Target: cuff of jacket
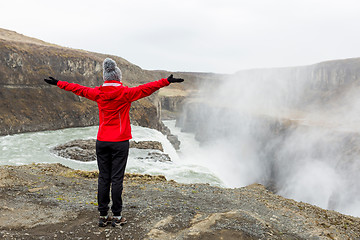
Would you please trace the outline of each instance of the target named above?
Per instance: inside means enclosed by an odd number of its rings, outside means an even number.
[[[59,88],[63,88],[64,86],[67,82],[63,81],[58,80],[60,81],[57,82],[57,85]]]
[[[170,83],[167,78],[165,78],[161,80],[166,80],[163,82],[167,85],[164,86],[166,86],[170,85]]]

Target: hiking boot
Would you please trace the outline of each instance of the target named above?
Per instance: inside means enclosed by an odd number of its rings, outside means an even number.
[[[99,227],[106,227],[111,221],[112,220],[111,217],[107,216],[100,216],[99,221]]]
[[[125,218],[121,216],[117,217],[119,216],[114,216],[112,220],[112,226],[114,227],[118,226],[122,226],[127,223],[127,222],[126,218]]]

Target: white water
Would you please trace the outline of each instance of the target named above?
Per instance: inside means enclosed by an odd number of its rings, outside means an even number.
[[[324,208],[355,216],[360,216],[360,159],[359,155],[360,89],[351,79],[343,79],[343,76],[334,75],[337,81],[345,83],[337,85],[327,82],[326,87],[318,85],[320,81],[315,70],[308,70],[302,73],[301,68],[295,71],[288,69],[255,70],[243,71],[212,84],[204,83],[195,101],[187,101],[182,114],[184,129],[195,127],[198,131],[198,137],[204,139],[199,156],[207,162],[206,166],[222,179],[227,187],[242,187],[256,182],[274,187],[279,195],[299,201],[306,202]]]
[[[150,140],[162,142],[164,153],[170,156],[172,162],[162,162],[145,159],[138,159],[147,157],[149,150],[145,150],[130,148],[126,172],[156,175],[163,175],[169,180],[171,179],[183,183],[207,183],[218,186],[224,186],[221,180],[205,166],[198,162],[190,155],[195,154],[198,144],[192,134],[182,133],[179,129],[175,127],[175,121],[166,121],[165,124],[171,129],[173,133],[179,136],[179,140],[182,142],[180,151],[176,151],[166,137],[156,130],[136,126],[132,126],[132,130],[133,140],[138,141]],[[86,127],[84,128],[75,128],[52,131],[35,132],[4,136],[0,137],[0,165],[19,165],[35,163],[60,163],[73,169],[88,170],[97,170],[97,165],[96,161],[88,162],[82,162],[69,159],[63,158],[51,153],[51,149],[57,145],[62,144],[77,139],[91,139],[96,138],[98,127]],[[158,150],[150,150],[155,153]]]
[[[249,183],[241,181],[247,178],[252,166],[245,165],[240,161],[240,167],[230,163],[231,157],[227,154],[216,154],[216,149],[211,150],[200,146],[191,133],[185,133],[175,126],[175,121],[164,121],[165,125],[171,129],[172,133],[178,136],[181,143],[180,150],[176,151],[166,137],[156,130],[136,126],[132,126],[133,140],[138,141],[150,140],[162,142],[164,153],[169,155],[173,162],[162,162],[146,159],[139,159],[147,157],[148,152],[158,150],[150,150],[130,149],[128,162],[126,172],[156,175],[163,175],[169,180],[174,180],[181,183],[208,183],[215,186],[228,187],[237,184],[247,185]],[[19,165],[35,163],[60,163],[73,169],[90,170],[97,170],[97,165],[96,161],[90,162],[84,162],[63,158],[51,153],[51,149],[57,145],[62,144],[77,139],[92,139],[96,137],[98,127],[86,127],[84,128],[75,128],[52,131],[19,134],[0,137],[0,165]],[[328,195],[331,190],[328,185],[329,181],[333,183],[329,186],[347,186],[347,184],[342,185],[338,178],[334,178],[333,170],[325,166],[319,162],[313,162],[323,172],[328,173],[328,177],[319,184],[317,180],[321,180],[324,176],[315,171],[313,166],[304,165],[305,177],[310,175],[313,177],[305,178],[307,185],[303,186],[289,184],[295,189],[303,193],[309,192],[308,189],[316,188],[318,192]],[[347,187],[342,197],[346,203],[338,206],[337,211],[355,216],[360,216],[360,211],[358,198],[348,199],[346,192],[352,189]],[[324,203],[318,201],[317,195],[312,194],[299,197],[293,195],[289,196],[289,189],[285,188],[278,193],[283,196],[297,199],[321,206],[322,205],[327,205],[327,201]],[[294,175],[294,179],[299,180],[299,175]],[[245,169],[240,174],[238,169]],[[223,146],[216,145],[217,148],[223,148]],[[235,183],[233,177],[237,175]],[[320,176],[315,179],[314,176]]]

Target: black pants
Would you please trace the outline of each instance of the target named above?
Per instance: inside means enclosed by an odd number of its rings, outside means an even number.
[[[96,144],[96,148],[97,160],[99,170],[98,187],[98,209],[101,216],[107,215],[109,209],[110,197],[110,185],[111,187],[111,193],[112,205],[111,210],[115,216],[120,216],[122,209],[122,198],[123,182],[124,174],[128,156],[129,148],[129,141],[115,142],[106,142],[97,140]]]

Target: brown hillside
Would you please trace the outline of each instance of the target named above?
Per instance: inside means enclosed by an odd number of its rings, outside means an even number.
[[[122,58],[117,56],[108,55],[63,47],[19,34],[13,31],[0,29],[0,96],[1,100],[0,111],[0,135],[4,134],[82,126],[88,126],[97,124],[97,107],[95,103],[81,98],[44,83],[43,78],[53,76],[59,79],[88,86],[102,85],[102,61],[107,57],[113,58],[122,70],[124,85],[133,86],[166,77],[171,73],[164,71],[150,71],[144,70]],[[131,115],[133,124],[145,126],[159,129],[160,107],[159,99],[155,95],[133,104]],[[216,74],[176,73],[177,76],[186,78],[185,84],[174,84],[167,88],[177,88],[181,90],[196,88],[198,82]]]

